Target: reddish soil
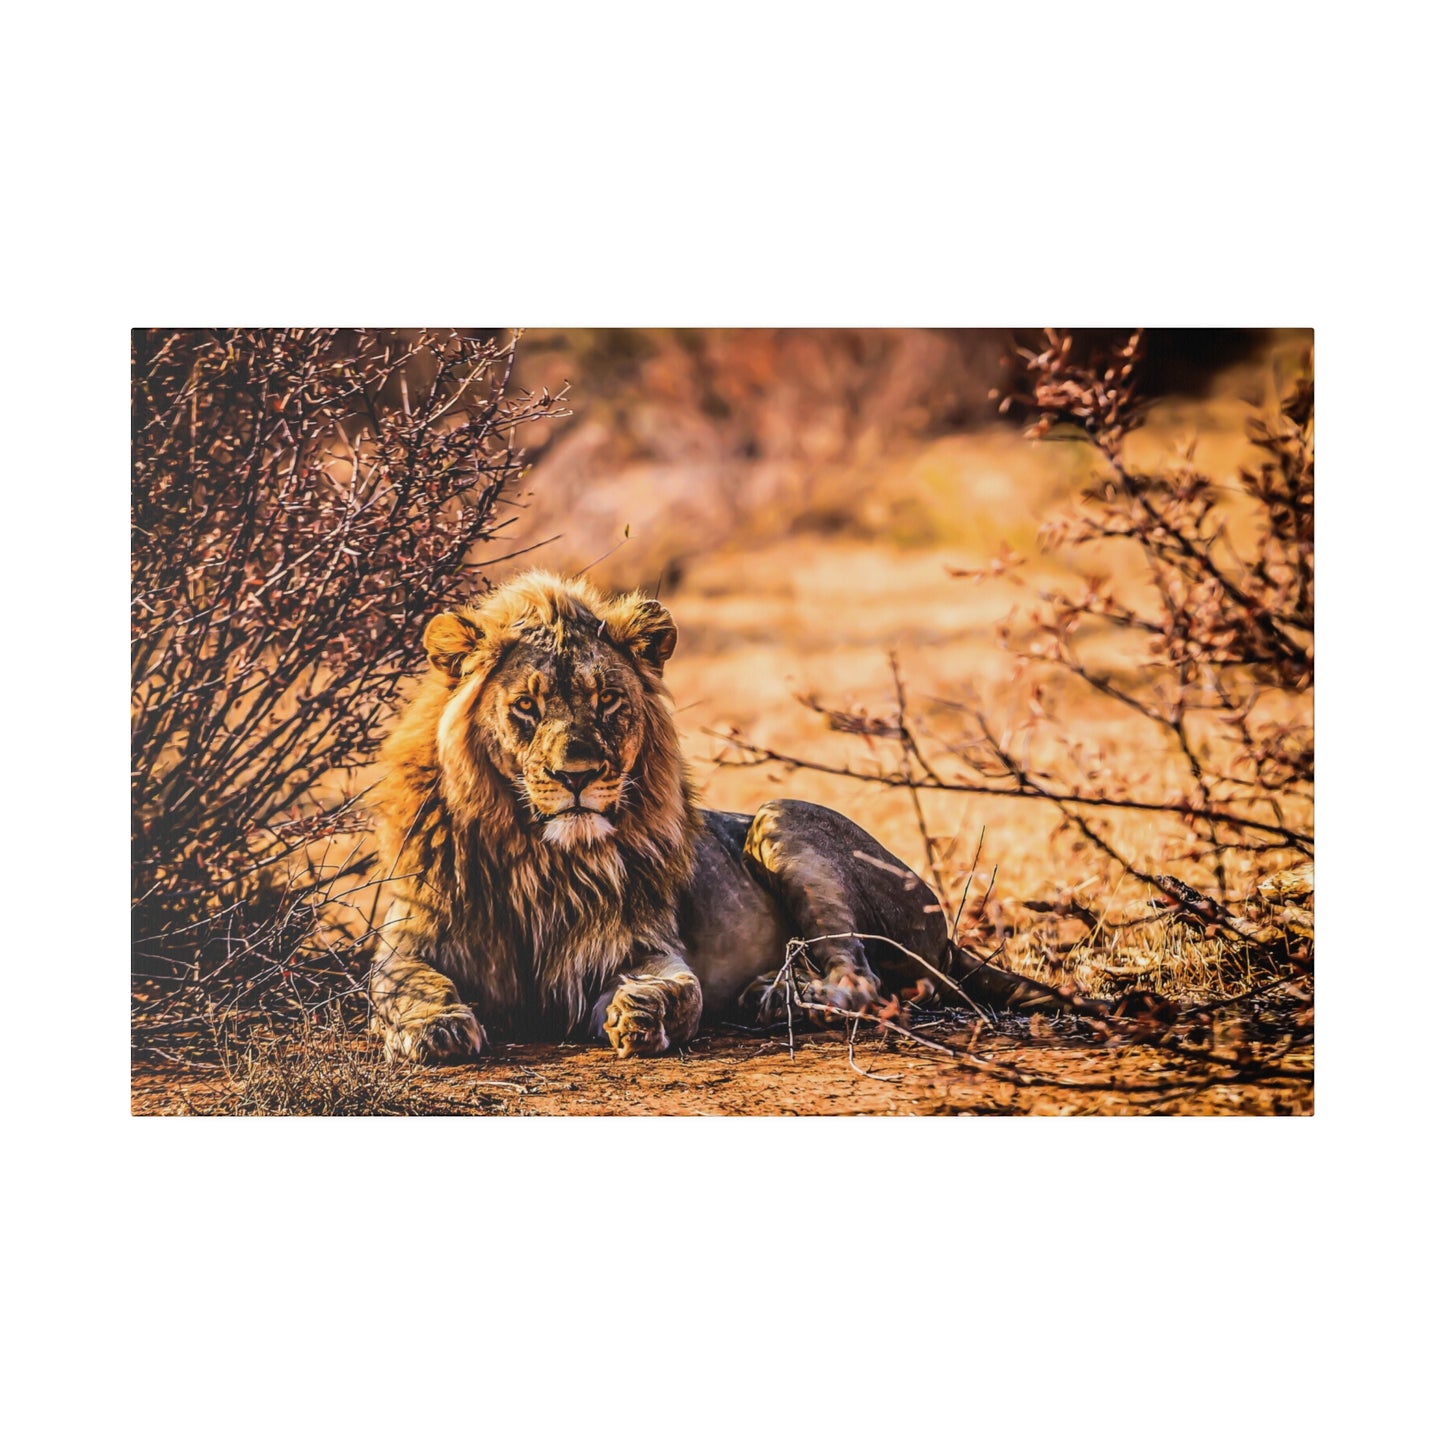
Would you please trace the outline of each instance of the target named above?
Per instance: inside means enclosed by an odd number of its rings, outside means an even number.
[[[1075,1026],[1016,1023],[995,1030],[945,1024],[926,1035],[954,1050],[955,1058],[860,1031],[850,1066],[847,1036],[836,1030],[797,1037],[791,1059],[786,1038],[715,1033],[701,1037],[679,1055],[621,1061],[601,1046],[505,1045],[472,1066],[405,1069],[413,1112],[501,1115],[800,1115],[1101,1114],[1309,1115],[1313,1113],[1313,1045],[1308,1043],[1274,1060],[1273,1073],[1249,1079],[1247,1068],[1182,1060],[1179,1051],[1134,1044],[1109,1047],[1068,1035]],[[227,1095],[234,1092],[220,1069],[177,1070],[140,1064],[133,1077],[134,1114],[232,1112]]]

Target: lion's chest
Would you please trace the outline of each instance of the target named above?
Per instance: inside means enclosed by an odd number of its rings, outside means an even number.
[[[585,860],[568,860],[570,866],[545,869],[523,861],[499,878],[472,877],[457,899],[450,922],[439,940],[438,968],[458,982],[465,998],[516,1036],[556,1037],[583,1025],[592,1000],[627,961],[637,931],[626,901],[625,880],[616,869]]]

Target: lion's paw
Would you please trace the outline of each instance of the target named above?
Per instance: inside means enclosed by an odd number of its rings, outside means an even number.
[[[665,1027],[667,997],[665,984],[659,981],[629,979],[619,986],[606,1012],[603,1028],[619,1058],[641,1055],[657,1055],[666,1051],[671,1044]]]
[[[385,1057],[391,1061],[405,1059],[429,1063],[443,1063],[474,1057],[487,1046],[487,1036],[472,1010],[462,1004],[454,1004],[422,1018],[412,1020],[384,1030]]]
[[[823,978],[810,980],[804,984],[799,994],[805,1003],[822,1006],[827,1009],[859,1012],[880,1003],[878,980],[869,974],[861,973],[849,968],[835,968]]]
[[[825,1027],[838,1019],[833,1011],[865,1012],[878,1006],[883,999],[879,980],[868,971],[848,965],[838,965],[823,977],[799,973],[791,983],[782,975],[766,975],[753,980],[739,998],[740,1005],[754,1013],[759,1023],[769,1027],[790,1017],[794,1025]]]

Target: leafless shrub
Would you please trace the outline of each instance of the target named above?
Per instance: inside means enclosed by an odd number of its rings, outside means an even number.
[[[1314,504],[1313,377],[1309,368],[1286,389],[1277,406],[1251,420],[1248,433],[1261,458],[1228,484],[1204,475],[1187,452],[1169,468],[1139,468],[1126,455],[1125,440],[1145,418],[1135,381],[1142,340],[1137,333],[1101,362],[1079,360],[1070,336],[1049,331],[1045,350],[1023,354],[1027,390],[1003,398],[1002,409],[1029,408],[1032,437],[1070,436],[1092,449],[1095,479],[1043,532],[1045,549],[1069,549],[1084,566],[1078,583],[1038,586],[1023,579],[1016,557],[959,577],[1007,575],[1030,595],[1026,611],[1001,627],[1003,641],[1015,654],[1025,717],[1000,719],[971,696],[939,701],[955,726],[945,733],[911,709],[895,662],[896,708],[877,717],[804,699],[835,730],[897,742],[896,764],[828,765],[734,739],[718,761],[744,765],[780,763],[907,789],[914,799],[928,867],[938,879],[938,858],[916,798],[927,791],[1027,800],[1056,810],[1062,829],[1116,870],[1163,889],[1163,902],[1177,912],[1195,885],[1238,900],[1252,898],[1264,878],[1313,858]],[[1182,910],[1209,938],[1285,967],[1313,963],[1312,930],[1246,935],[1192,905]],[[1139,747],[1100,747],[1112,723],[1081,736],[1070,709],[1084,693],[1145,739]],[[1117,841],[1113,821],[1128,814],[1154,819],[1147,860]],[[980,914],[960,919],[974,946],[1004,941],[997,922]],[[1063,917],[1083,905],[1062,879]],[[1161,859],[1195,884],[1158,874]],[[1094,941],[1107,926],[1085,909]],[[1153,917],[1152,906],[1124,926]]]
[[[476,587],[475,549],[504,532],[503,506],[521,471],[515,428],[559,412],[556,397],[515,392],[509,385],[516,341],[445,332],[244,329],[134,332],[132,346],[133,470],[132,519],[133,961],[137,992],[154,1005],[164,994],[177,1022],[205,1027],[215,992],[180,1003],[169,982],[283,984],[295,996],[299,959],[344,978],[350,963],[337,950],[365,927],[349,918],[343,881],[360,879],[369,862],[357,797],[349,796],[348,771],[368,761],[402,680],[412,671],[417,633],[428,615]]]
[[[1132,382],[1141,339],[1133,336],[1102,369],[1074,361],[1069,338],[1050,333],[1051,347],[1026,359],[1033,391],[1022,399],[1039,413],[1028,434],[1043,437],[1070,420],[1079,425],[1105,467],[1101,479],[1044,530],[1046,548],[1079,547],[1112,564],[1110,575],[1094,572],[1078,587],[1039,590],[1026,639],[1012,638],[1022,656],[1077,679],[1116,708],[1147,720],[1172,754],[1174,789],[1160,792],[1141,771],[1110,776],[1075,749],[1062,776],[1041,774],[983,727],[981,761],[1023,791],[1059,792],[1130,809],[1156,808],[1184,820],[1192,837],[1179,856],[1205,861],[1221,891],[1230,886],[1229,867],[1245,854],[1269,855],[1254,874],[1313,856],[1313,708],[1294,705],[1312,694],[1314,675],[1314,405],[1312,372],[1297,378],[1274,412],[1250,419],[1249,435],[1263,459],[1239,473],[1238,486],[1214,481],[1195,468],[1189,455],[1167,471],[1139,470],[1124,460],[1123,440],[1143,419],[1144,405]],[[1068,719],[1046,704],[1041,720],[1063,738]],[[1095,830],[1071,815],[1071,824],[1122,863]],[[1090,628],[1105,639],[1086,654],[1080,640]],[[1133,675],[1122,675],[1113,658],[1135,656]],[[1129,595],[1109,577],[1139,578]]]

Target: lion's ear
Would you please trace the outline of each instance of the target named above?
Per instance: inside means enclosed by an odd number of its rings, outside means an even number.
[[[467,618],[457,613],[448,611],[438,615],[429,622],[424,633],[424,647],[433,666],[453,679],[459,679],[462,662],[477,647],[480,637],[477,627]]]
[[[677,629],[670,613],[657,600],[645,598],[623,598],[608,618],[608,630],[613,639],[632,650],[637,657],[660,671],[663,664],[672,656],[677,640]]]

